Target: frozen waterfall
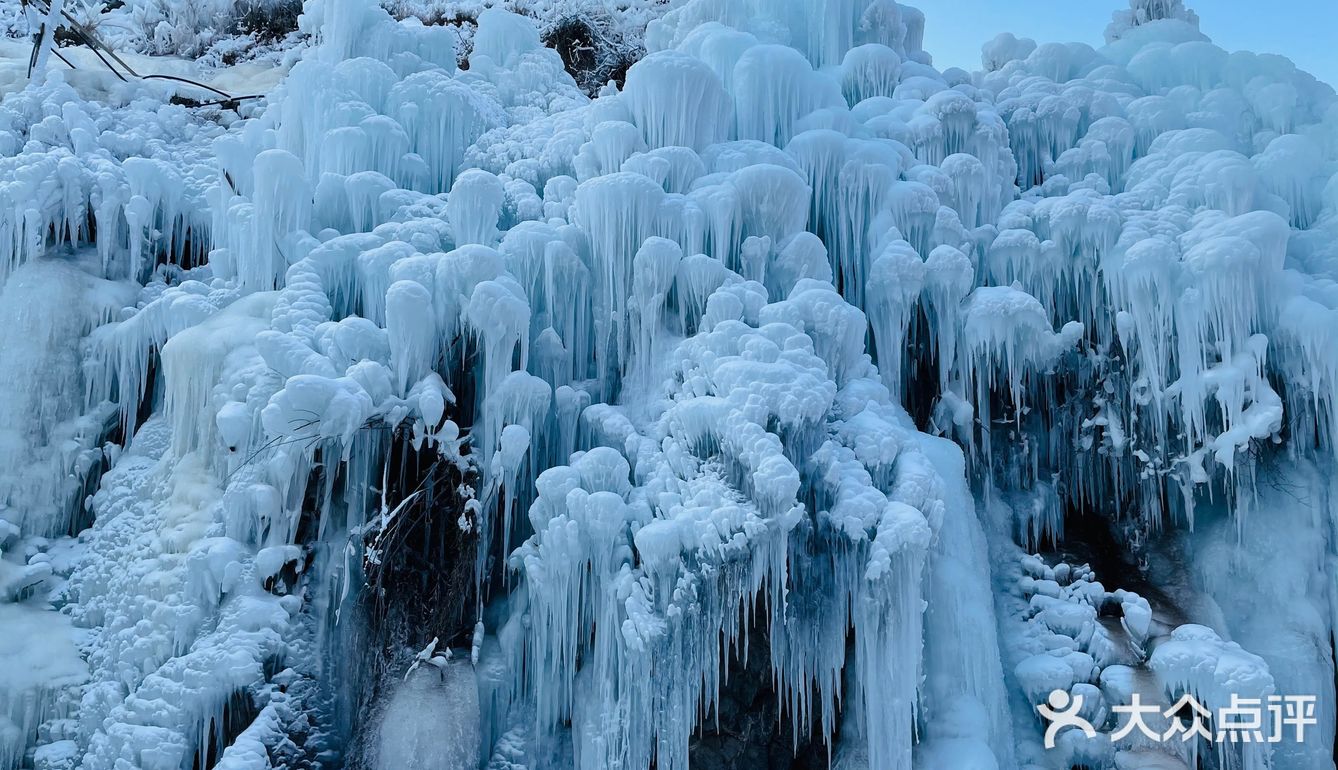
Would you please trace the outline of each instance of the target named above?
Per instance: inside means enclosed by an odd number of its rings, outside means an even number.
[[[1220,49],[1181,0],[1133,0],[1115,14],[1100,48],[1001,35],[983,46],[981,71],[939,70],[924,47],[925,14],[890,0],[674,0],[593,11],[569,2],[419,18],[408,2],[305,0],[278,85],[259,98],[205,105],[47,61],[34,80],[0,85],[0,770],[656,770],[835,767],[844,770],[1320,770],[1334,767],[1338,596],[1338,95],[1282,57]],[[1154,728],[1174,732],[1188,697],[1211,713],[1303,697],[1314,709],[1258,727],[1258,740],[1132,731],[1124,706],[1151,703]],[[586,37],[618,23],[636,31],[630,67],[586,59]],[[204,21],[172,8],[160,35]],[[1046,721],[1064,703],[1089,729]],[[594,69],[614,79],[587,91]]]

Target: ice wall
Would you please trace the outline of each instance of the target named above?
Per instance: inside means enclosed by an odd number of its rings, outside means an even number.
[[[27,276],[68,244],[97,247],[91,273],[143,284],[78,324],[52,312],[33,327],[53,330],[9,365],[50,355],[50,379],[21,380],[17,396],[77,381],[66,348],[85,334],[84,411],[104,417],[113,438],[63,604],[87,639],[77,724],[24,725],[19,746],[55,746],[85,768],[424,766],[428,759],[505,768],[687,768],[697,731],[711,730],[727,680],[761,637],[782,730],[817,739],[845,768],[1020,767],[1045,764],[1031,710],[1053,684],[1078,693],[1130,694],[1117,666],[1139,671],[1151,697],[1221,690],[1219,681],[1182,675],[1240,650],[1261,686],[1285,669],[1332,681],[1332,657],[1285,655],[1286,638],[1320,645],[1333,628],[1333,583],[1244,570],[1253,595],[1305,614],[1286,637],[1242,612],[1209,610],[1166,627],[1175,655],[1146,650],[1152,606],[1081,568],[1022,555],[1059,539],[1067,516],[1103,516],[1129,531],[1132,558],[1164,531],[1208,532],[1191,592],[1225,596],[1240,559],[1281,550],[1247,534],[1271,498],[1256,491],[1287,458],[1332,467],[1338,120],[1334,92],[1280,59],[1215,48],[1180,2],[1136,2],[1115,18],[1103,49],[1000,37],[985,47],[982,73],[938,72],[921,46],[923,15],[893,2],[688,0],[649,25],[646,57],[592,100],[583,95],[525,17],[487,10],[462,70],[448,29],[395,20],[371,0],[311,0],[301,22],[315,41],[266,104],[228,128],[199,126],[172,108],[149,113],[150,139],[57,81],[6,98],[0,118],[8,122],[4,297],[32,304]],[[1273,530],[1314,545],[1304,564],[1330,570],[1333,511],[1315,503]],[[1244,767],[1309,767],[1332,755],[1331,730],[1312,749],[1256,747],[1227,759]],[[419,574],[465,570],[443,594],[375,577],[426,552]],[[1068,737],[1065,758],[1115,768],[1157,748],[1086,744]],[[402,674],[414,652],[394,645],[441,636],[459,661]],[[375,609],[398,600],[425,626],[385,632]],[[69,520],[26,509],[3,520],[64,534]],[[1127,660],[1096,617],[1118,605]],[[5,436],[11,455],[46,446],[49,436]]]
[[[6,332],[0,351],[0,496],[0,628],[4,628],[0,688],[0,768],[19,767],[26,750],[40,738],[56,746],[49,751],[67,756],[75,733],[70,727],[77,700],[71,691],[89,677],[70,618],[52,610],[69,600],[64,589],[78,556],[67,536],[87,525],[84,496],[107,461],[101,440],[113,411],[109,406],[84,414],[80,343],[91,328],[105,322],[134,291],[133,285],[105,281],[88,274],[98,263],[95,253],[86,252],[67,258],[41,258],[21,265],[9,276],[0,295],[0,325]]]

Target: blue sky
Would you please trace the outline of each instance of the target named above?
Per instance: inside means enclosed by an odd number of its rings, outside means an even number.
[[[1078,41],[1100,46],[1113,9],[1127,7],[1125,0],[901,0],[922,9],[927,17],[925,46],[940,69],[956,65],[969,70],[980,69],[980,45],[1003,31],[1043,42]],[[1227,51],[1242,50],[1283,54],[1318,78],[1338,87],[1338,0],[1197,0],[1189,0],[1187,4],[1200,15],[1202,31]]]

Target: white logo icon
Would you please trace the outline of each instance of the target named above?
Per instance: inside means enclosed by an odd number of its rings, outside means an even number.
[[[1065,727],[1077,727],[1089,738],[1096,736],[1096,731],[1092,724],[1079,715],[1083,704],[1083,695],[1072,695],[1063,689],[1055,689],[1048,695],[1047,702],[1037,706],[1038,712],[1051,723],[1043,736],[1045,749],[1054,749],[1056,735]]]

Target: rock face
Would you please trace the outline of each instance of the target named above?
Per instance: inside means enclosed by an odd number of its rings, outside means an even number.
[[[689,750],[691,767],[709,770],[745,767],[790,768],[794,770],[815,770],[828,766],[827,748],[819,734],[796,737],[788,719],[781,713],[779,698],[773,683],[767,651],[768,641],[765,630],[751,640],[752,647],[746,662],[736,660],[730,665],[727,682],[722,689],[718,705],[718,714],[710,715],[704,722],[704,729],[694,738]]]

